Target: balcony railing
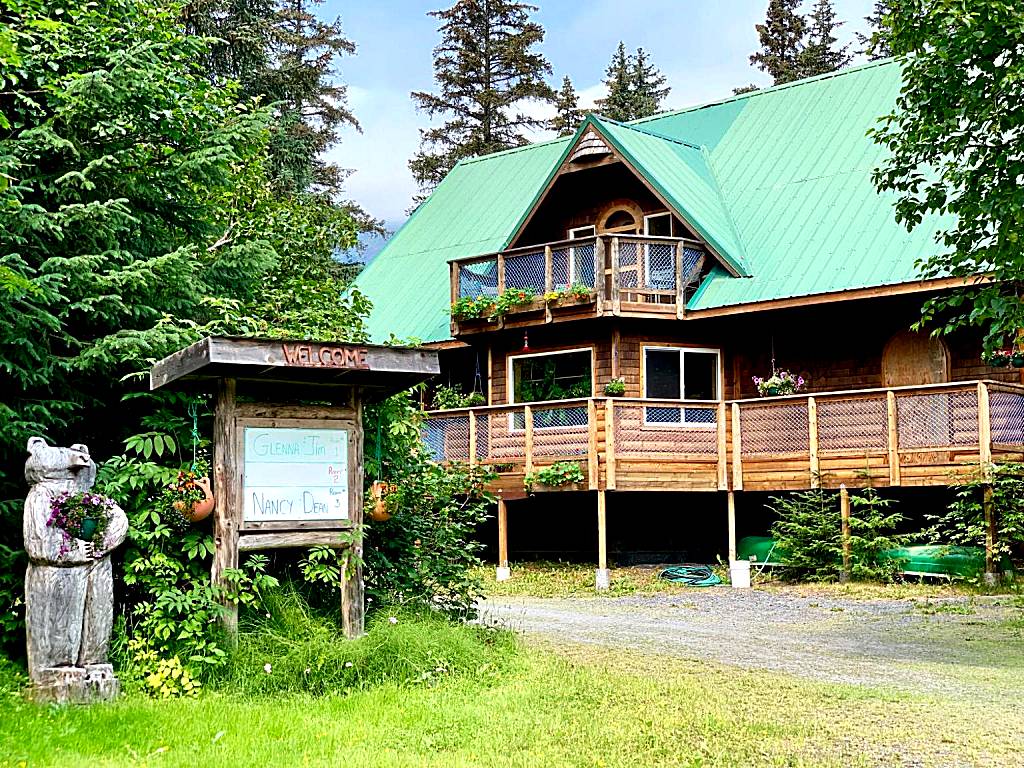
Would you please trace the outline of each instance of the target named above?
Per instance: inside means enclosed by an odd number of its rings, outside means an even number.
[[[526,312],[550,308],[550,303],[542,301],[544,295],[581,287],[591,289],[596,314],[643,311],[682,316],[687,298],[696,287],[705,262],[705,253],[700,243],[687,239],[623,235],[605,235],[536,245],[485,256],[451,262],[451,301],[499,296],[507,290],[522,289],[532,292],[538,300],[517,309]],[[566,303],[573,306],[582,302],[571,300]]]
[[[845,484],[852,486],[944,485],[1001,460],[1019,460],[1024,450],[1024,386],[987,382],[959,382],[948,384],[838,392],[717,403],[616,398],[600,398],[431,412],[422,427],[425,446],[434,460],[492,464],[503,474],[529,473],[539,466],[565,460],[578,460],[585,469],[589,487],[628,490],[781,490]]]

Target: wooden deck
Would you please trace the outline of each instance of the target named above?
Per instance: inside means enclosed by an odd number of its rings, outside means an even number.
[[[936,385],[847,391],[716,403],[614,398],[600,398],[431,412],[423,426],[424,443],[436,460],[491,465],[500,473],[492,488],[508,498],[522,496],[524,475],[559,461],[579,461],[591,490],[633,491],[777,491],[840,486],[861,487],[869,483],[877,487],[950,485],[992,463],[1024,460],[1024,387],[983,380]]]

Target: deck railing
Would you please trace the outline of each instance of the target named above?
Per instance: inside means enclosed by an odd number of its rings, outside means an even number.
[[[525,472],[561,460],[579,460],[586,467],[591,488],[780,490],[828,484],[933,485],[948,483],[951,474],[979,470],[1004,454],[1018,457],[1024,450],[1024,386],[989,382],[957,382],[947,384],[835,392],[716,403],[625,398],[599,398],[430,412],[422,428],[425,446],[435,460],[494,464],[507,473]]]
[[[527,289],[537,296],[581,286],[594,290],[596,312],[618,314],[633,309],[681,314],[687,298],[696,287],[705,262],[705,251],[699,242],[686,239],[627,235],[604,235],[542,244],[451,262],[451,297],[453,302],[461,298],[496,297],[510,289]],[[537,308],[531,305],[521,309],[528,311]]]

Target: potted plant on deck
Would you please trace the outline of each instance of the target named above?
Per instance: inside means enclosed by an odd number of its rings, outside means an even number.
[[[604,389],[606,396],[613,397],[623,396],[625,393],[625,384],[623,376],[617,378],[613,378],[608,381]]]
[[[536,472],[527,474],[524,479],[524,488],[531,493],[538,490],[580,490],[586,478],[579,462],[567,461],[562,461],[540,469]]]
[[[805,390],[807,381],[801,376],[797,376],[786,370],[775,370],[769,378],[756,377],[752,378],[760,396],[765,397],[783,396],[797,394]]]

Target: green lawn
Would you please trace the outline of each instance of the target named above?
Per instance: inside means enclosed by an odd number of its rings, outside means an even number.
[[[465,673],[431,686],[386,684],[345,695],[313,697],[303,695],[239,698],[210,691],[197,700],[157,702],[133,694],[112,705],[74,708],[36,707],[8,694],[0,705],[0,766],[293,766],[695,766],[1024,765],[1021,705],[1010,702],[981,703],[946,696],[904,695],[848,686],[815,683],[774,674],[750,673],[715,665],[588,648],[530,645],[517,652],[522,658],[501,675]]]

